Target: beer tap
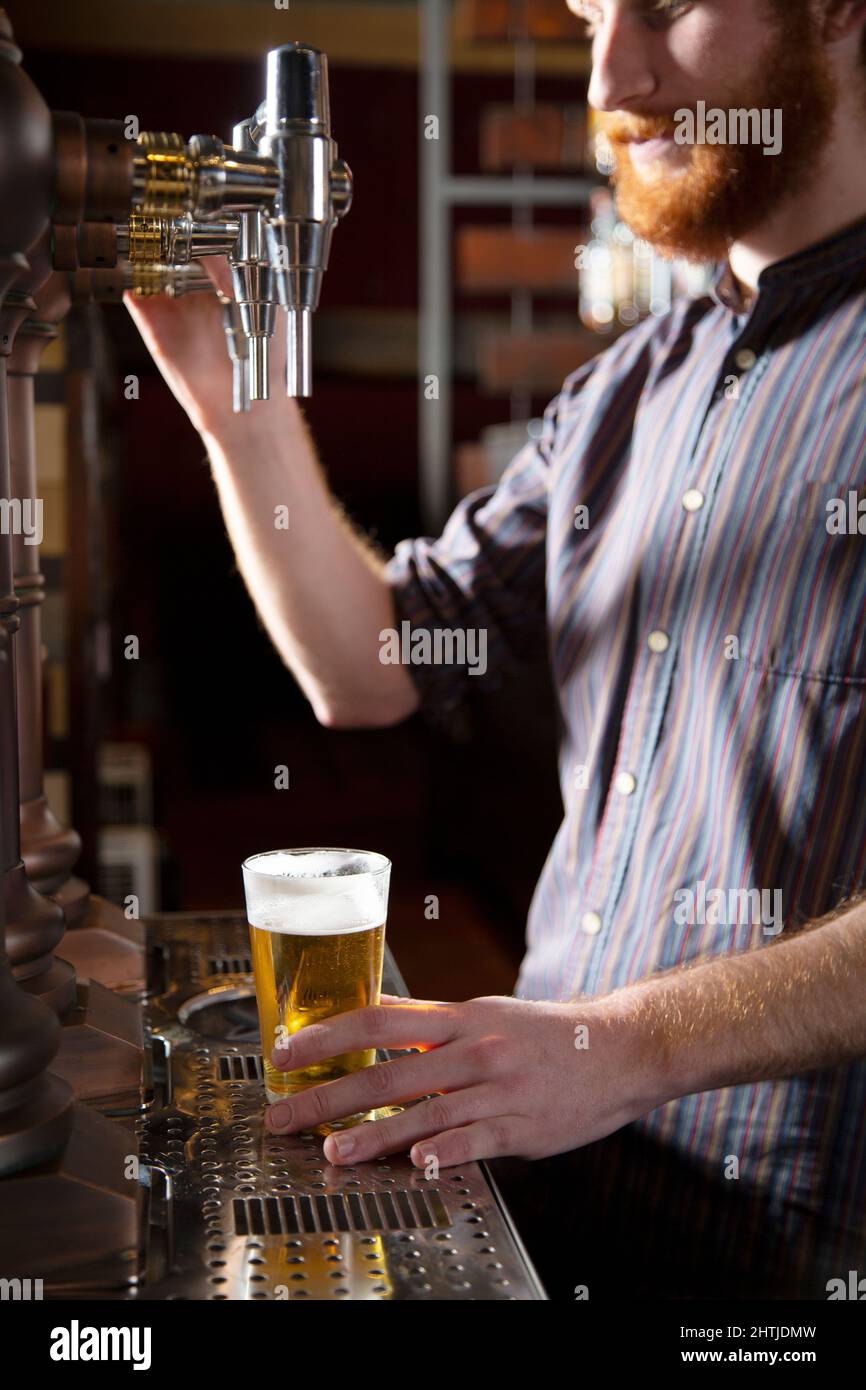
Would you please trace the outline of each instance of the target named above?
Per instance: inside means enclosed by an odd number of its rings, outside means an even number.
[[[275,275],[279,301],[287,311],[287,395],[294,397],[311,396],[311,349],[312,315],[318,306],[323,274],[327,268],[333,229],[352,204],[352,176],[349,167],[337,155],[337,146],[331,135],[327,59],[322,52],[301,43],[290,43],[268,52],[266,99],[258,111],[250,133],[261,155],[270,157],[278,170],[278,182],[272,208],[264,211],[271,266]]]
[[[237,414],[249,411],[251,407],[249,372],[249,360],[250,340],[245,333],[240,308],[234,299],[217,290],[217,295],[223,307],[223,323],[227,348],[232,365],[233,379],[233,412]]]
[[[175,218],[147,217],[139,213],[132,213],[127,224],[117,226],[116,250],[127,258],[115,271],[81,271],[73,278],[72,295],[74,301],[108,302],[119,299],[126,288],[136,297],[150,297],[161,293],[173,298],[194,291],[214,291],[216,286],[194,262],[206,256],[220,254],[235,259],[240,228],[247,218],[258,218],[258,212],[241,212],[237,219],[197,221],[187,212]],[[239,413],[250,409],[248,365],[250,345],[242,324],[240,307],[235,300],[216,290],[223,309],[224,328],[233,371],[233,411]]]
[[[237,219],[203,221],[194,219],[188,211],[172,218],[146,216],[138,212],[132,212],[127,223],[118,225],[116,232],[116,251],[130,262],[141,265],[180,266],[209,255],[228,255],[233,251],[238,237],[239,223]]]
[[[352,205],[352,176],[331,135],[327,59],[318,49],[293,42],[268,52],[265,99],[253,117],[235,124],[230,147],[214,136],[194,135],[187,143],[177,133],[143,132],[138,139],[131,168],[131,216],[117,232],[117,250],[133,264],[179,268],[198,256],[227,253],[232,273],[234,304],[221,294],[227,345],[233,368],[233,408],[237,413],[249,409],[250,402],[269,398],[269,349],[278,303],[287,311],[286,393],[293,398],[311,396],[312,314],[317,310],[334,227]],[[177,276],[163,279],[167,292],[182,292],[201,283]],[[117,281],[92,282],[107,299]],[[228,220],[214,221],[220,211],[234,214]],[[91,230],[86,246],[95,245],[96,230]]]
[[[254,150],[240,150],[225,146],[216,136],[194,135],[187,143],[176,133],[143,132],[138,139],[132,174],[132,206],[145,214],[174,218],[188,212],[194,219],[206,219],[225,209],[237,210],[258,208],[270,203],[276,195],[279,179],[273,161]]]
[[[275,278],[268,257],[263,210],[255,209],[239,213],[239,233],[236,247],[229,255],[237,315],[229,311],[224,320],[235,381],[233,404],[236,411],[245,398],[253,401],[269,399],[269,342],[274,331],[276,312]],[[252,121],[246,119],[235,126],[233,132],[233,147],[247,151],[255,151],[256,147],[251,134]],[[238,319],[247,349],[246,355],[233,355],[232,349],[237,346],[236,326]],[[238,384],[239,375],[245,380],[246,385]]]
[[[273,201],[279,180],[274,162],[257,150],[247,131],[248,122],[236,126],[234,146],[225,146],[217,137],[196,135],[186,145],[178,134],[143,133],[139,138],[133,176],[133,204],[139,213],[161,221],[159,230],[148,229],[158,261],[177,266],[179,256],[190,254],[228,254],[232,271],[234,301],[222,296],[226,340],[233,367],[233,409],[238,412],[249,409],[249,401],[269,398],[269,340],[274,328],[276,301],[261,214]],[[212,218],[224,208],[238,216],[219,225]],[[192,281],[174,280],[175,289],[194,287]],[[132,219],[132,229],[143,226]]]

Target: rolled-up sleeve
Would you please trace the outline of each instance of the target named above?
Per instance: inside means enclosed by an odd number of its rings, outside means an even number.
[[[463,634],[462,653],[484,651],[484,670],[480,661],[460,660],[412,659],[408,664],[426,713],[440,715],[457,706],[468,688],[496,689],[505,675],[545,648],[545,561],[548,497],[559,396],[546,407],[541,435],[522,448],[507,468],[498,485],[478,489],[460,501],[437,540],[428,537],[400,540],[385,572],[394,593],[399,631],[414,636],[420,628],[431,634],[429,649],[436,653],[435,634],[439,634],[441,652],[450,649],[442,640],[442,633]],[[460,651],[462,645],[451,643],[451,652]]]

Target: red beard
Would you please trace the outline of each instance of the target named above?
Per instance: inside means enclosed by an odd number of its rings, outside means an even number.
[[[614,182],[619,213],[635,234],[653,245],[662,255],[701,262],[725,259],[731,244],[765,221],[792,195],[803,191],[817,176],[820,153],[831,134],[837,98],[836,84],[809,11],[792,6],[785,12],[784,27],[774,22],[772,34],[751,75],[719,98],[705,98],[707,108],[782,110],[782,147],[777,155],[765,155],[761,144],[682,146],[689,158],[680,171],[657,167],[638,175],[631,162],[628,140],[675,133],[676,119],[672,116],[633,116],[620,112],[598,113],[599,129],[610,143],[615,161]]]

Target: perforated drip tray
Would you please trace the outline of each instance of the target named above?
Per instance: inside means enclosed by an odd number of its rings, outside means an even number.
[[[387,1299],[534,1300],[546,1297],[483,1163],[443,1169],[437,1180],[428,1180],[403,1154],[353,1167],[331,1165],[324,1159],[321,1139],[311,1135],[277,1137],[265,1132],[261,1056],[246,923],[240,914],[158,916],[148,922],[151,997],[147,1010],[152,1049],[155,1104],[138,1128],[148,1190],[144,1272],[137,1299]],[[408,992],[387,951],[383,989],[396,995]]]

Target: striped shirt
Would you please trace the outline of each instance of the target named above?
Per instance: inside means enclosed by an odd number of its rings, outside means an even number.
[[[517,996],[553,1000],[595,996],[685,962],[751,950],[827,912],[866,880],[866,219],[764,270],[754,296],[745,299],[726,262],[718,265],[710,293],[641,323],[568,378],[545,412],[541,435],[518,452],[498,484],[462,499],[439,537],[402,540],[387,568],[400,619],[415,628],[485,630],[488,671],[474,675],[467,665],[410,665],[426,711],[448,711],[475,685],[491,690],[545,641],[556,692],[563,818],[533,897]],[[721,1177],[727,1155],[738,1157],[740,1173],[795,1236],[799,1211],[843,1229],[861,1228],[866,1207],[866,1059],[848,1066],[680,1098],[653,1111],[637,1127]]]

